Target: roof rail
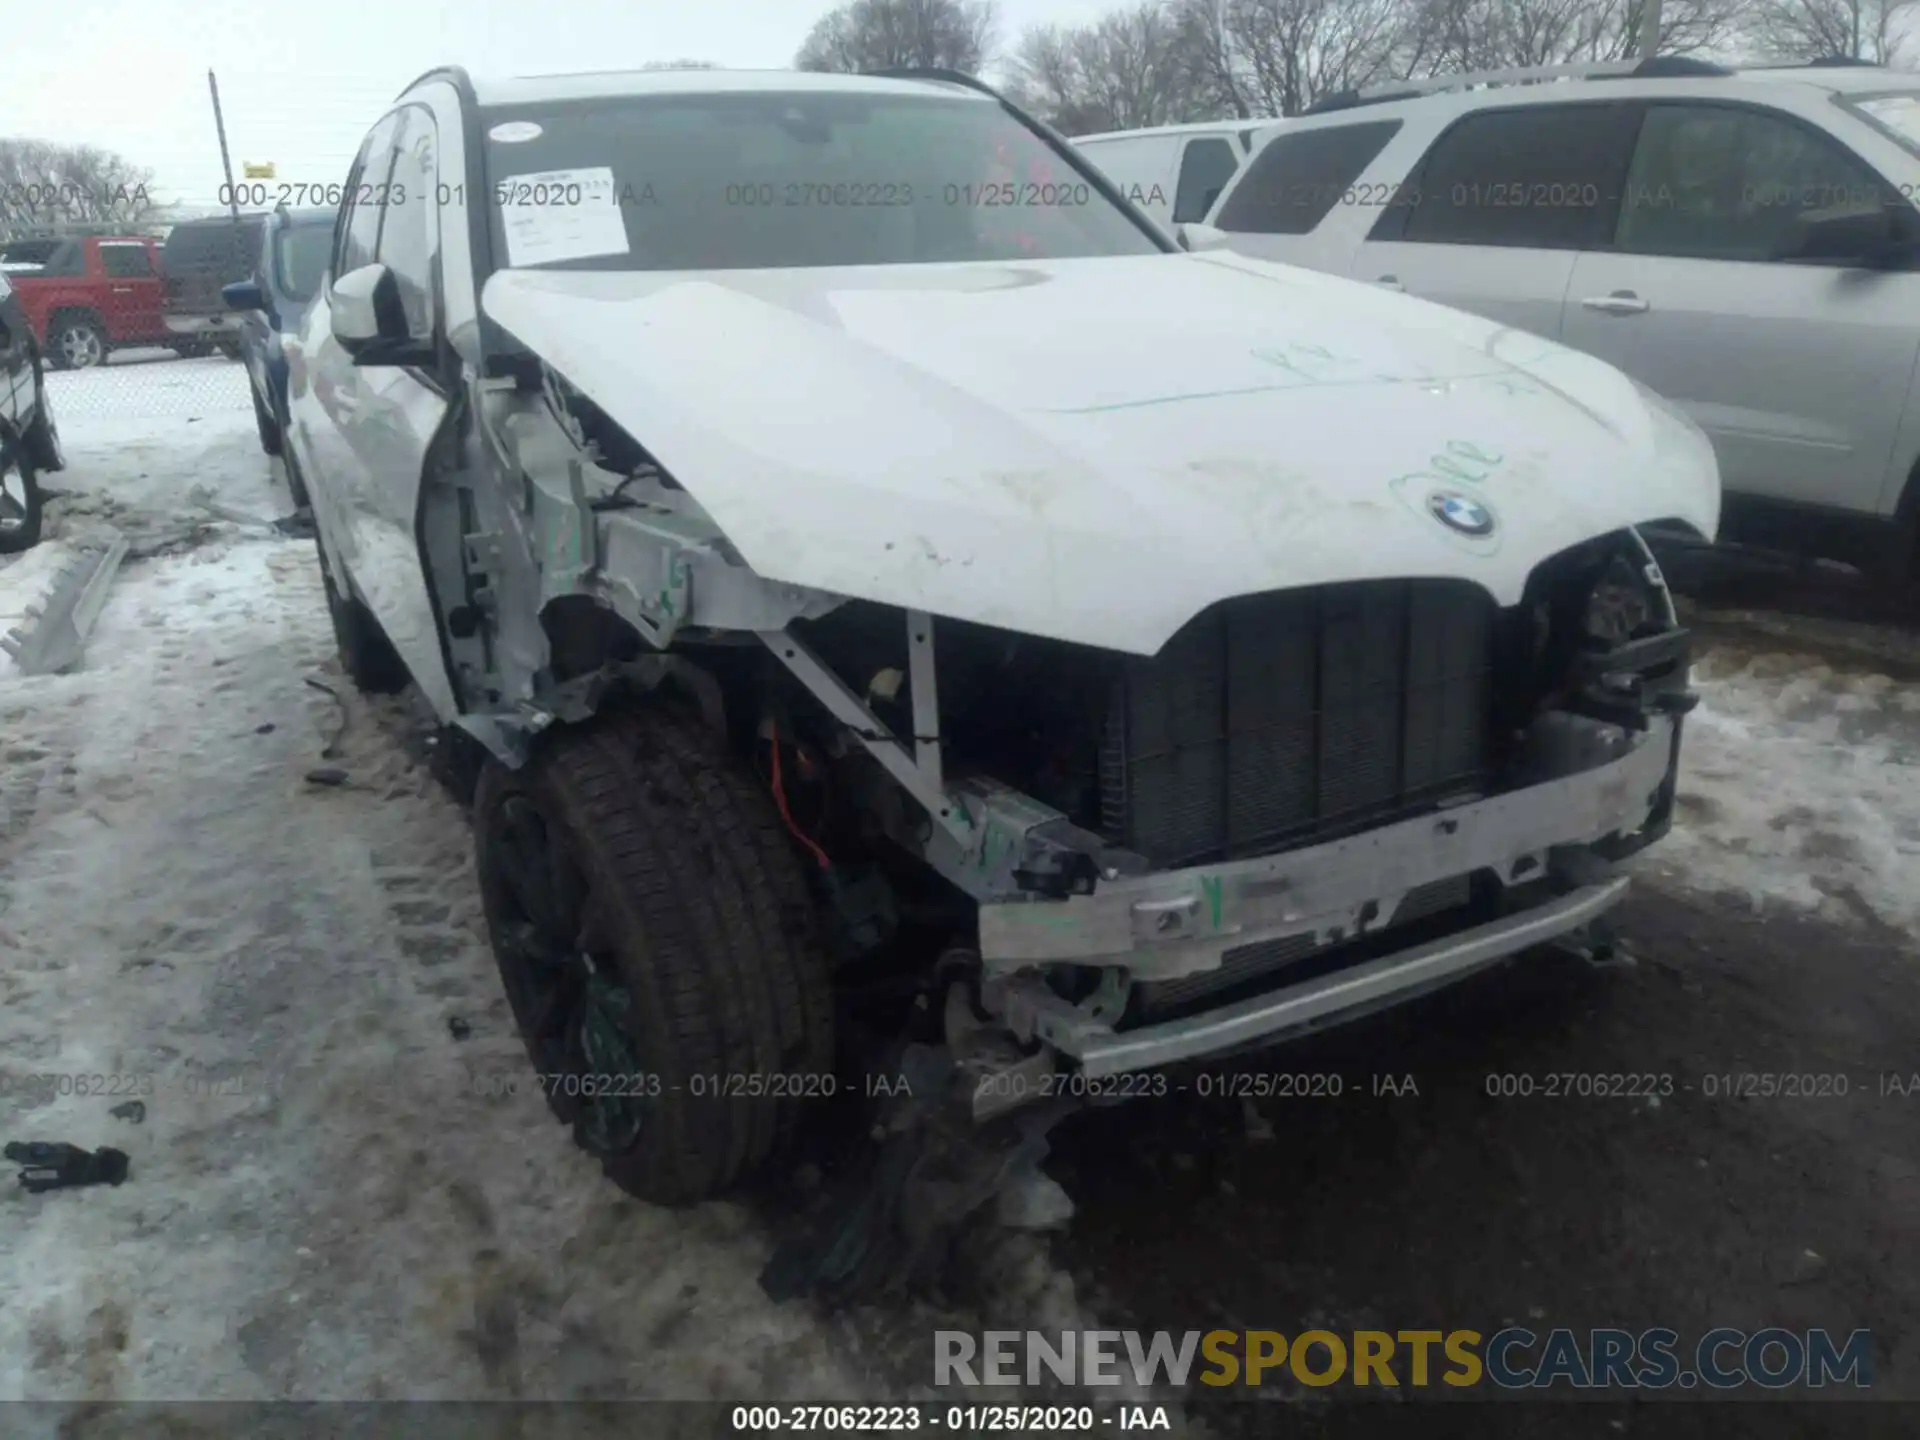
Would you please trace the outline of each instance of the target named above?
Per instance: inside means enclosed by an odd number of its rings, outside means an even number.
[[[1722,66],[1684,56],[1656,56],[1637,61],[1614,61],[1517,68],[1432,76],[1419,80],[1397,81],[1363,89],[1342,91],[1322,98],[1303,113],[1316,114],[1426,95],[1485,87],[1530,84],[1573,79],[1615,79],[1729,76],[1736,72]]]

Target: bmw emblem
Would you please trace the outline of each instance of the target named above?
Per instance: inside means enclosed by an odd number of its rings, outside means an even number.
[[[1492,534],[1496,527],[1494,515],[1486,506],[1461,492],[1450,490],[1440,490],[1430,493],[1427,502],[1428,511],[1438,520],[1452,530],[1470,537],[1483,538]]]

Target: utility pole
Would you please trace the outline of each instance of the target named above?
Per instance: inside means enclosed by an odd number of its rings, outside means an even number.
[[[208,69],[208,79],[231,213],[237,227],[240,218],[236,192],[233,184],[228,145],[214,70]]]
[[[1650,58],[1656,54],[1659,40],[1661,13],[1661,0],[1641,0],[1641,30],[1639,52],[1641,59]]]

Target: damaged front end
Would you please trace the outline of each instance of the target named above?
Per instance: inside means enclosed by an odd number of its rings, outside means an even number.
[[[586,719],[624,693],[677,688],[771,791],[839,937],[840,977],[914,998],[922,1022],[898,1067],[924,1081],[881,1107],[879,1159],[831,1233],[779,1258],[783,1293],[872,1267],[877,1233],[913,1250],[1011,1184],[1033,1183],[1047,1127],[1099,1088],[1088,1083],[1268,1045],[1411,999],[1541,943],[1602,946],[1598,922],[1627,886],[1618,864],[1669,827],[1683,717],[1691,708],[1688,645],[1657,564],[1633,528],[1598,536],[1541,561],[1512,606],[1462,577],[1354,581],[1242,597],[1210,605],[1151,656],[1100,649],[762,579],[665,468],[537,360],[480,388],[482,464],[506,480],[463,488],[462,553],[440,559],[439,594],[460,596],[445,624],[467,730],[512,765],[547,725]],[[915,951],[894,943],[914,927],[934,942]]]
[[[1057,1061],[1099,1076],[1215,1055],[1327,1023],[1460,976],[1521,949],[1582,930],[1621,894],[1615,864],[1667,828],[1682,717],[1689,708],[1687,641],[1656,563],[1633,529],[1598,537],[1538,564],[1518,605],[1502,608],[1464,579],[1364,581],[1246,597],[1210,607],[1152,657],[1123,655],[764,581],[744,564],[691,498],[619,430],[540,368],[494,394],[497,434],[521,501],[490,518],[495,532],[468,535],[463,605],[449,628],[487,638],[487,687],[500,702],[465,722],[509,756],[549,722],[587,717],[618,687],[679,681],[742,748],[787,765],[793,813],[836,811],[834,825],[801,835],[853,905],[846,929],[885,938],[890,861],[913,856],[976,907],[977,1009],[1003,1023],[1027,1066]],[[984,1082],[982,1109],[1008,1089]]]
[[[936,651],[929,617],[904,617],[906,697],[893,728],[838,681],[851,653],[873,654],[882,618],[843,611],[814,624],[819,651],[794,636],[767,640],[804,686],[822,693],[868,749],[911,774],[929,818],[896,815],[891,835],[978,902],[977,1011],[1003,1022],[1010,1042],[995,1062],[1025,1075],[1067,1066],[1092,1079],[1226,1054],[1355,1016],[1433,988],[1543,941],[1578,940],[1626,887],[1617,862],[1662,835],[1670,822],[1682,716],[1692,707],[1686,643],[1658,569],[1633,531],[1598,539],[1541,565],[1521,605],[1499,611],[1467,585],[1396,580],[1248,598],[1201,616],[1153,659],[1108,656],[945,624]],[[1048,1086],[1011,1083],[983,1060],[975,1110],[984,1117]],[[919,757],[888,737],[911,732]]]

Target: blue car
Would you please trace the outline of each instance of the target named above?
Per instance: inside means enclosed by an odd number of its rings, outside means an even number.
[[[298,330],[305,309],[316,295],[328,264],[337,210],[333,208],[292,210],[281,208],[266,218],[252,279],[228,284],[221,291],[227,306],[244,313],[240,323],[240,354],[249,378],[261,446],[270,457],[281,455],[285,426],[287,367],[280,337]],[[289,469],[289,481],[296,504],[305,506],[306,498],[298,478]]]

